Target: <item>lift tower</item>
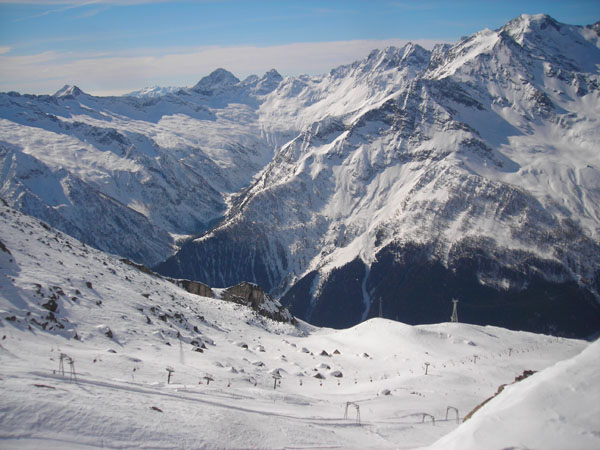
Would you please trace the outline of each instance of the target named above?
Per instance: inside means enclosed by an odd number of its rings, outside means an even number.
[[[458,322],[457,306],[458,300],[456,299],[452,299],[453,305],[453,309],[451,317],[451,322]]]

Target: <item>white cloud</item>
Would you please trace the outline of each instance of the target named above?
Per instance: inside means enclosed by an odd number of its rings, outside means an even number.
[[[283,75],[314,74],[325,73],[335,67],[363,58],[373,49],[392,45],[401,46],[410,41],[399,39],[384,40],[366,40],[302,43],[264,47],[246,46],[179,49],[170,53],[147,52],[143,55],[131,56],[126,54],[100,55],[77,55],[69,53],[47,52],[29,56],[10,56],[0,54],[0,91],[14,90],[31,93],[52,93],[65,84],[76,84],[85,91],[98,94],[118,94],[152,85],[166,85],[189,86],[220,66],[230,71],[240,78],[253,74],[261,74],[274,67]],[[430,49],[437,42],[429,40],[417,40],[413,42]]]
[[[0,46],[0,55],[5,54],[11,51],[11,47],[5,46]]]

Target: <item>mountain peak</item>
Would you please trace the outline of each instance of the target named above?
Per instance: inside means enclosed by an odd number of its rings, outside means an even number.
[[[191,90],[205,95],[213,95],[224,92],[226,90],[239,83],[241,81],[230,72],[222,68],[218,68],[208,75],[202,78]]]
[[[379,68],[385,70],[386,70],[415,62],[420,64],[429,59],[430,52],[418,45],[410,42],[401,47],[389,46],[381,50],[375,50],[370,53],[367,59],[370,66],[375,69]]]
[[[383,59],[388,60],[397,58],[403,51],[403,47],[402,49],[394,46],[389,46],[382,49],[376,49],[370,52],[367,58],[367,60],[371,61],[375,61]]]
[[[514,19],[498,30],[500,35],[508,36],[538,59],[543,59],[568,71],[597,73],[600,60],[600,50],[598,46],[598,36],[594,36],[582,26],[576,25],[569,25],[561,23],[546,14],[528,15],[524,14]]]
[[[431,52],[417,44],[409,42],[402,48],[402,61],[414,61],[418,63],[422,63],[426,60],[428,61],[431,57]]]
[[[283,78],[275,69],[271,69],[261,78],[257,84],[257,94],[262,95],[269,93],[276,89],[283,80]]]
[[[280,81],[283,79],[283,78],[276,69],[273,68],[266,72],[264,76],[263,75],[263,79],[276,79]]]
[[[536,34],[545,30],[552,28],[558,31],[561,29],[561,24],[547,14],[537,14],[533,15],[523,14],[509,22],[504,27],[500,28],[507,33],[518,42],[522,44],[524,37],[531,34]]]
[[[53,96],[56,97],[76,97],[84,93],[81,89],[74,85],[64,85],[63,87],[56,92]]]
[[[543,30],[547,25],[554,26],[559,26],[559,23],[553,18],[547,14],[539,13],[541,14],[532,14],[534,15],[527,14],[523,14],[519,17],[521,20],[529,22],[530,24],[540,26]]]
[[[260,79],[257,75],[252,75],[246,78],[242,83],[243,86],[249,87],[254,94],[259,95],[265,95],[271,92],[276,89],[283,80],[283,77],[274,69],[267,71]]]

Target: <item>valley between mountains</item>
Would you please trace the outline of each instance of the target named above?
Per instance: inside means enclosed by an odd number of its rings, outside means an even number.
[[[297,317],[317,326],[346,328],[378,316],[410,324],[438,323],[450,319],[452,298],[459,298],[459,315],[464,322],[582,338],[600,330],[600,127],[599,24],[580,26],[562,24],[545,15],[521,15],[497,30],[483,30],[452,45],[439,45],[430,51],[415,45],[375,50],[366,58],[319,76],[282,77],[276,70],[241,80],[223,68],[215,71],[190,88],[139,91],[123,97],[95,97],[69,85],[52,95],[37,96],[12,92],[0,94],[0,195],[9,205],[97,249],[143,264],[167,277],[186,278],[220,289],[246,281],[258,284]]]

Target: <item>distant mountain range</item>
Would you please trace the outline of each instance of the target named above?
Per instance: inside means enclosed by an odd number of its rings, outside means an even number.
[[[152,86],[139,90],[128,93],[126,96],[141,98],[153,98],[163,96],[167,94],[171,94],[183,89],[178,87],[168,87]]]
[[[131,96],[97,98],[68,85],[52,96],[0,94],[0,195],[13,206],[39,218],[91,245],[154,266],[165,275],[199,280],[213,286],[230,286],[246,280],[257,283],[276,296],[297,316],[319,325],[345,327],[378,315],[414,324],[449,320],[452,299],[458,297],[460,320],[527,330],[585,336],[600,330],[600,87],[600,24],[583,27],[562,24],[545,15],[522,15],[496,31],[484,30],[452,45],[440,45],[429,51],[415,45],[373,51],[367,58],[316,77],[282,77],[275,71],[241,80],[220,68],[189,89],[139,91]]]
[[[121,97],[94,97],[83,92],[75,86],[65,86],[51,96],[21,95],[13,92],[0,94],[0,139],[1,195],[12,205],[100,249],[129,257],[149,265],[156,264],[172,254],[179,238],[205,231],[226,212],[228,196],[249,184],[253,176],[269,162],[280,142],[277,134],[262,126],[258,109],[261,99],[280,75],[273,71],[261,78],[253,77],[241,82],[227,72],[230,80],[235,80],[235,96],[225,91],[218,95],[223,69],[201,80],[193,89],[181,89],[167,95],[153,96],[152,90]]]

